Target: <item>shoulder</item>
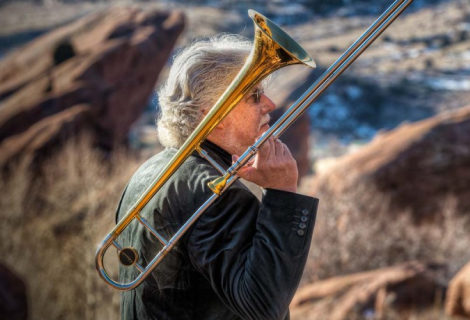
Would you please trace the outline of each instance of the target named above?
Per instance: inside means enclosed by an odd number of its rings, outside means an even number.
[[[198,157],[192,155],[182,163],[180,167],[171,175],[166,184],[181,183],[188,183],[192,180],[192,183],[200,183],[204,180],[207,180],[215,178],[220,175],[217,170],[206,161]],[[131,189],[141,189],[150,186],[160,174],[176,153],[177,149],[167,148],[149,159],[139,167],[132,177],[129,184]]]
[[[212,193],[207,184],[211,181],[220,176],[218,170],[205,160],[192,154],[168,179],[163,185],[157,193],[150,201],[150,207],[160,210],[170,204],[174,208],[178,207],[193,206],[199,203],[201,199],[208,198]],[[123,209],[127,209],[133,204],[137,202],[157,180],[159,176],[176,153],[176,149],[167,148],[149,159],[139,167],[130,180],[123,198]]]

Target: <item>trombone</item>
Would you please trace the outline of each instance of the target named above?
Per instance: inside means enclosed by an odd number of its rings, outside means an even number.
[[[312,58],[293,40],[285,32],[264,16],[253,10],[247,11],[254,23],[255,35],[252,51],[245,64],[234,80],[192,134],[140,198],[105,238],[98,248],[95,257],[96,268],[101,278],[113,288],[123,291],[137,288],[173,248],[185,233],[217,198],[238,179],[237,172],[255,156],[260,146],[272,136],[277,139],[323,92],[327,87],[355,61],[410,4],[414,0],[396,0],[324,73],[276,122],[255,144],[249,147],[231,167],[224,172],[217,164],[199,145],[218,124],[256,84],[269,74],[285,66],[296,64],[302,64],[312,68],[316,66]],[[221,172],[222,176],[209,183],[212,195],[169,240],[164,239],[139,213],[142,209],[189,156],[195,150]],[[122,248],[117,241],[118,236],[135,219],[151,232],[163,245],[161,251],[145,266],[140,265],[138,252],[132,247]],[[136,267],[141,273],[130,283],[120,283],[112,279],[104,267],[104,255],[110,246],[117,248],[119,260],[123,265]]]

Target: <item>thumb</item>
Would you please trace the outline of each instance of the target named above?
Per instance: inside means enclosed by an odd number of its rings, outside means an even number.
[[[240,157],[236,155],[232,155],[232,164],[234,164],[239,158]]]
[[[249,181],[252,179],[253,172],[255,169],[251,167],[242,167],[237,171],[237,175],[242,178]]]
[[[248,166],[245,165],[238,170],[237,173],[238,176],[244,179],[249,180],[253,173],[254,168],[248,165]],[[239,160],[240,157],[236,155],[232,155],[232,164]]]

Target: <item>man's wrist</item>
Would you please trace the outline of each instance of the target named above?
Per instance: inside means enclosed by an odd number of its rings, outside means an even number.
[[[265,189],[269,189],[288,192],[294,193],[297,193],[297,186],[288,187],[284,186],[280,187],[274,187],[262,188]]]

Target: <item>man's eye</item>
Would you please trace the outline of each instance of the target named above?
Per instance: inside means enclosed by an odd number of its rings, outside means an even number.
[[[264,93],[264,90],[260,89],[258,89],[252,94],[254,102],[256,103],[260,103],[262,94]]]

